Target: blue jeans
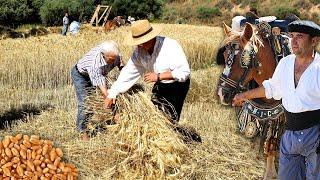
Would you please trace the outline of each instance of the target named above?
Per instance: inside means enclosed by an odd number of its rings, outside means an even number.
[[[78,104],[78,109],[77,118],[76,122],[77,130],[81,132],[86,130],[87,128],[87,124],[92,115],[93,114],[86,113],[85,110],[85,100],[86,98],[95,88],[92,84],[90,80],[89,76],[85,76],[79,73],[79,72],[76,67],[73,67],[71,70],[71,75],[73,83],[75,88]]]
[[[63,25],[62,34],[63,35],[65,36],[67,32],[68,28],[68,25]]]
[[[286,130],[281,139],[280,147],[279,166],[279,180],[320,180],[320,154],[317,153],[317,149],[319,145],[320,129],[320,125],[317,125],[310,128],[298,131],[294,131]]]

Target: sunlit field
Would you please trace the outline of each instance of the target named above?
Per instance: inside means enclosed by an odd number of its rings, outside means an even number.
[[[79,35],[63,37],[59,34],[52,34],[45,36],[22,39],[10,39],[0,40],[0,101],[0,120],[23,118],[15,121],[10,129],[0,130],[0,139],[7,135],[15,135],[19,133],[30,135],[34,134],[43,139],[53,140],[55,145],[64,151],[63,161],[72,163],[78,168],[79,174],[78,179],[224,179],[262,179],[264,169],[264,158],[258,147],[258,143],[243,137],[237,130],[234,109],[220,105],[215,95],[216,84],[223,67],[215,65],[215,55],[220,44],[224,37],[222,28],[217,27],[184,25],[156,24],[154,26],[162,26],[163,30],[161,34],[178,40],[183,47],[192,69],[191,78],[191,87],[182,114],[180,124],[193,127],[201,136],[203,143],[185,143],[180,138],[169,126],[162,114],[157,111],[150,103],[150,85],[146,86],[149,90],[129,98],[121,95],[122,109],[120,115],[121,123],[110,126],[105,133],[101,133],[87,142],[80,141],[80,134],[75,130],[76,108],[76,99],[70,76],[70,70],[81,57],[94,46],[106,40],[112,39],[119,43],[121,53],[126,61],[133,49],[125,44],[125,38],[129,29],[122,27],[108,33],[104,33],[86,26],[82,28]],[[34,116],[19,116],[31,112]]]

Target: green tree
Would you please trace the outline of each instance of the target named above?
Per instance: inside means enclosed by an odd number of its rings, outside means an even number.
[[[22,23],[26,21],[28,17],[32,12],[32,10],[28,5],[28,4],[27,0],[0,0],[0,5],[1,3],[0,10],[0,22],[1,24],[13,27]]]
[[[161,16],[163,7],[163,1],[161,0],[115,0],[112,4],[112,11],[113,15],[132,16],[138,19],[148,18],[149,19],[159,18]]]
[[[52,0],[45,0],[43,4],[40,9],[40,13],[42,22],[47,25],[61,25],[62,17],[64,16],[64,12],[68,12],[72,19],[79,20],[85,20],[89,21],[92,16],[97,4],[108,5],[112,5],[111,16],[115,16],[119,15],[124,16],[132,16],[138,19],[147,18],[151,19],[160,17],[162,13],[163,1],[161,0],[105,0],[97,2],[96,0],[58,0],[60,1]]]
[[[93,13],[95,8],[94,1],[95,0],[58,0],[60,1],[52,0],[45,0],[44,4],[42,5],[40,9],[40,13],[41,19],[43,24],[48,25],[61,25],[63,16],[64,16],[65,11],[69,13],[69,18],[71,21],[74,20],[80,21],[84,20],[88,20],[88,18],[91,18],[92,14]]]
[[[32,9],[32,11],[30,15],[28,17],[28,22],[24,22],[27,23],[39,23],[41,22],[40,13],[39,14],[41,6],[44,4],[44,0],[27,0],[27,3],[30,9]]]

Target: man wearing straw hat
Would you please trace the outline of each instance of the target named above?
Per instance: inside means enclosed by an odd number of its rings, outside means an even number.
[[[127,38],[127,43],[135,47],[134,51],[131,57],[112,86],[108,91],[109,108],[114,101],[117,95],[126,91],[142,76],[143,76],[145,82],[154,84],[152,91],[152,102],[161,109],[164,109],[166,115],[173,121],[177,121],[179,120],[183,104],[189,88],[190,82],[189,78],[190,74],[190,70],[189,65],[183,50],[177,41],[174,40],[167,37],[159,36],[161,28],[151,26],[148,20],[139,20],[132,24],[130,33]]]
[[[82,139],[88,141],[89,137],[86,131],[88,122],[90,118],[90,114],[86,113],[84,107],[86,98],[95,87],[99,87],[105,101],[107,97],[107,85],[105,76],[115,67],[122,69],[123,65],[121,59],[119,55],[119,51],[117,43],[113,41],[109,40],[93,48],[81,59],[78,62],[71,70],[71,75],[76,92],[78,104],[78,111],[76,123],[77,128],[82,134]]]
[[[320,180],[320,147],[319,143],[320,139],[320,55],[315,49],[320,40],[320,26],[311,21],[305,21],[299,20],[293,22],[288,25],[288,31],[292,39],[292,48],[293,54],[284,57],[279,63],[271,79],[263,81],[263,86],[243,93],[237,94],[234,98],[233,105],[239,105],[247,99],[259,98],[260,97],[273,98],[278,100],[282,99],[282,103],[285,110],[286,120],[286,129],[281,139],[280,147],[279,166],[279,180],[286,180],[292,179],[301,180]]]

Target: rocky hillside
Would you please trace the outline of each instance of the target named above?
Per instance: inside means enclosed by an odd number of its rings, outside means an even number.
[[[266,0],[262,1],[254,0],[246,0],[242,1],[238,0],[215,0],[211,1],[205,0],[167,0],[167,3],[165,5],[164,12],[161,20],[166,22],[175,23],[202,24],[207,24],[216,26],[220,26],[222,21],[231,22],[231,18],[236,15],[244,15],[252,7],[257,8],[259,16],[267,16],[271,15],[275,16],[279,19],[283,19],[288,12],[293,13],[302,19],[308,19],[320,23],[320,0],[284,0],[280,1],[274,0]]]

